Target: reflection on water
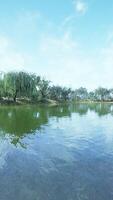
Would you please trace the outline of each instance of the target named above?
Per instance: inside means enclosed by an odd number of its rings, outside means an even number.
[[[73,104],[71,105],[65,105],[53,107],[41,106],[29,106],[7,107],[1,107],[0,110],[0,200],[25,200],[44,200],[42,199],[51,200],[102,200],[113,199],[113,121],[113,104]]]

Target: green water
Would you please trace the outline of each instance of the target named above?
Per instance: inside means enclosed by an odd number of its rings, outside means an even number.
[[[0,200],[113,200],[113,104],[74,104],[76,105],[55,106],[57,107],[37,106],[0,107]]]

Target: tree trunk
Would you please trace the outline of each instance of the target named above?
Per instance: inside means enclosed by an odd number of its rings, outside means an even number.
[[[14,102],[16,102],[16,94],[13,99]]]
[[[13,96],[13,101],[16,102],[17,92],[19,91],[16,91],[14,97]]]

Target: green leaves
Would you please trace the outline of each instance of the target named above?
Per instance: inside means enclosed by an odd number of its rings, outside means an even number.
[[[27,73],[25,72],[10,72],[5,74],[4,75],[3,81],[4,89],[4,96],[10,97],[14,99],[15,102],[16,100],[16,98],[19,97],[31,97],[32,94],[35,89],[36,91],[36,83],[38,78],[39,81],[39,77],[37,78],[36,75]]]
[[[43,101],[44,102],[49,99],[62,102],[65,101],[69,101],[71,100],[78,101],[82,100],[101,101],[113,100],[113,89],[108,90],[108,89],[100,87],[94,91],[88,92],[86,88],[81,87],[75,90],[71,90],[70,88],[58,86],[50,86],[50,81],[43,79],[35,74],[31,74],[26,72],[20,72],[11,72],[5,73],[0,74],[0,98],[5,97],[8,99],[11,98],[9,99],[16,101],[18,97],[19,98],[27,98],[31,101],[35,101],[35,102],[39,101]]]

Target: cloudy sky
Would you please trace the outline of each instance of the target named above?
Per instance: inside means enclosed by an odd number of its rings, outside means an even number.
[[[113,0],[59,0],[55,1],[51,0],[21,0],[17,1],[13,0],[0,0],[0,71],[24,70],[25,71],[34,72],[50,80],[55,84],[68,86],[74,88],[82,86],[86,87],[89,89],[93,89],[99,86],[108,87],[108,88],[113,87]]]

